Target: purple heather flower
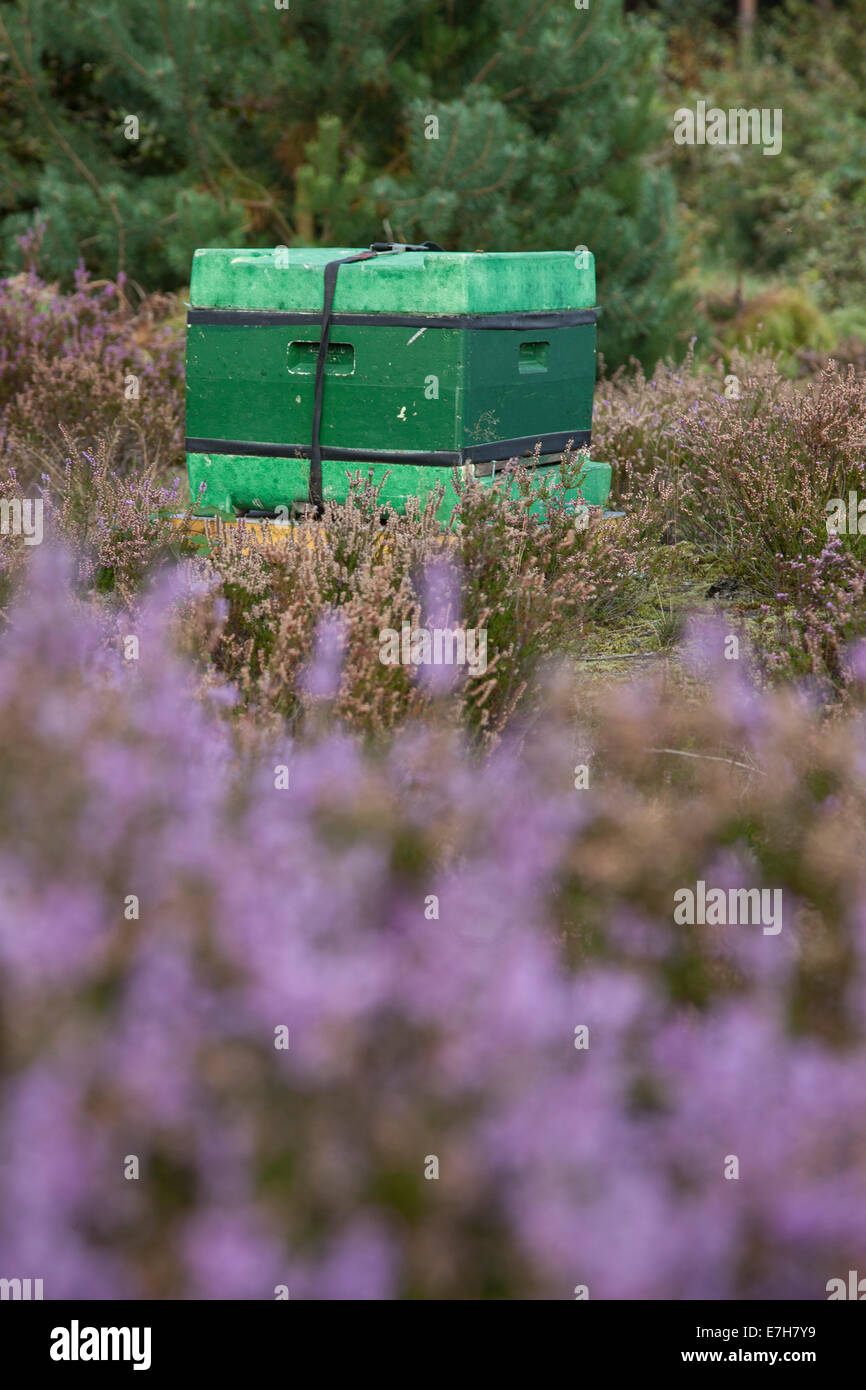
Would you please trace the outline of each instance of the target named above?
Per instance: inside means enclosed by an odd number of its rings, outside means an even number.
[[[339,692],[346,639],[346,626],[344,620],[334,612],[321,621],[317,628],[313,660],[302,681],[302,689],[313,699],[335,699]]]

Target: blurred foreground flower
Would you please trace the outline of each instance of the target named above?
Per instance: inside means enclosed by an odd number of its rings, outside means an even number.
[[[866,1265],[866,1104],[863,727],[856,717],[826,729],[808,704],[773,696],[746,710],[728,681],[717,702],[674,709],[652,685],[607,697],[602,713],[585,708],[594,746],[589,788],[574,789],[574,727],[555,702],[533,738],[480,759],[441,726],[417,722],[375,754],[342,734],[279,748],[253,766],[234,757],[230,722],[207,702],[169,641],[176,596],[163,586],[142,616],[139,660],[130,662],[70,591],[70,564],[44,547],[0,646],[0,1123],[0,1275],[43,1278],[46,1297],[324,1298],[572,1298],[580,1285],[594,1298],[824,1298],[827,1280]],[[769,939],[756,927],[679,927],[672,918],[675,889],[712,877],[720,884],[781,887],[788,905],[784,931]],[[323,648],[322,692],[334,689],[334,650]],[[666,756],[681,747],[713,758]]]

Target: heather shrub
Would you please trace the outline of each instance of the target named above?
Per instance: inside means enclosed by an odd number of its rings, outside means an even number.
[[[766,352],[734,353],[708,370],[687,357],[680,366],[660,365],[652,379],[616,377],[598,386],[593,450],[614,464],[614,497],[628,509],[630,524],[646,545],[687,540],[769,601],[786,584],[781,582],[781,568],[810,556],[816,561],[827,539],[828,505],[833,498],[847,499],[850,490],[864,495],[866,384],[850,365],[845,371],[830,361],[809,381],[794,383],[781,374],[776,358]],[[843,544],[857,559],[863,555],[859,534],[844,535]]]
[[[205,697],[166,637],[178,608],[199,601],[191,571],[153,593],[138,615],[139,660],[124,660],[119,636],[73,599],[71,564],[43,547],[31,562],[30,593],[13,607],[0,653],[0,974],[4,1044],[0,1057],[0,1246],[4,1267],[44,1277],[46,1298],[315,1298],[571,1298],[580,1284],[595,1298],[825,1298],[826,1281],[862,1264],[866,1242],[866,943],[863,936],[864,842],[863,714],[822,727],[808,701],[755,693],[722,657],[719,632],[693,633],[689,648],[708,685],[707,697],[679,706],[653,682],[583,699],[577,728],[572,685],[552,681],[535,734],[479,760],[443,725],[419,719],[374,751],[339,732],[307,745],[280,736],[259,758],[235,759],[230,725],[216,712],[232,693],[213,685]],[[677,925],[673,893],[694,882],[782,890],[781,928]],[[589,786],[575,790],[577,758],[589,765]],[[739,1181],[724,1180],[731,1154],[740,1160]]]
[[[124,476],[110,466],[108,445],[100,440],[93,454],[78,447],[64,428],[63,433],[69,452],[55,501],[49,482],[42,491],[53,512],[57,531],[76,556],[79,585],[103,594],[111,594],[127,606],[133,604],[145,580],[167,561],[192,552],[190,540],[170,521],[171,516],[187,517],[192,509],[181,505],[181,484],[177,477],[167,486],[157,483],[148,471]]]
[[[91,281],[80,267],[72,291],[64,294],[31,271],[0,282],[0,468],[14,467],[24,488],[32,487],[45,473],[56,483],[63,479],[68,451],[60,429],[65,427],[79,447],[91,450],[104,439],[114,470],[123,474],[136,470],[154,476],[184,467],[183,438],[183,333],[177,318],[179,306],[171,296],[148,296],[133,313],[126,281]]]
[[[413,557],[423,565],[425,527],[432,524],[431,507],[411,510],[401,526],[394,517],[387,528],[381,526],[376,506],[367,507],[367,490],[359,482],[346,506],[328,506],[323,524],[310,523],[291,529],[285,544],[257,545],[242,525],[220,533],[210,548],[209,566],[217,578],[227,609],[213,656],[217,668],[236,683],[245,707],[260,717],[296,722],[303,720],[305,705],[302,672],[313,665],[317,634],[340,614],[340,650],[348,643],[346,660],[329,695],[339,702],[340,717],[350,724],[384,728],[411,712],[421,698],[406,667],[384,667],[379,661],[379,629],[417,621],[418,602],[410,578]]]
[[[45,474],[39,487],[28,489],[37,496],[29,498],[13,470],[0,483],[0,496],[23,508],[41,507],[41,537],[62,541],[74,557],[77,592],[111,600],[114,607],[130,608],[136,603],[144,582],[169,561],[195,553],[190,538],[170,521],[172,515],[183,520],[190,515],[190,506],[182,507],[179,479],[164,487],[147,474],[122,476],[110,466],[108,448],[102,439],[93,453],[78,447],[65,429],[60,430],[68,451],[63,474],[54,482]],[[18,583],[26,578],[29,547],[42,541],[29,541],[12,527],[0,533],[0,613]]]
[[[296,541],[272,546],[253,544],[243,527],[223,532],[212,548],[211,560],[227,604],[227,621],[213,657],[218,667],[236,683],[246,704],[261,714],[302,722],[307,703],[300,674],[314,667],[317,635],[324,624],[338,642],[344,659],[331,693],[332,716],[351,728],[376,734],[420,713],[434,700],[436,680],[426,682],[417,665],[382,665],[382,630],[424,627],[486,632],[486,666],[438,673],[448,687],[451,713],[482,740],[497,736],[518,711],[528,714],[532,703],[532,679],[543,659],[562,646],[578,642],[589,621],[603,614],[629,586],[628,543],[586,510],[577,511],[564,495],[581,465],[566,459],[562,482],[533,490],[527,468],[513,472],[514,496],[502,485],[461,484],[450,529],[444,533],[435,516],[442,496],[410,504],[402,517],[380,503],[378,489],[355,477],[347,504],[328,504],[322,523],[295,528]],[[545,519],[537,516],[538,498],[543,500]]]
[[[866,589],[866,567],[839,536],[822,537],[806,534],[813,549],[790,560],[779,560],[777,570],[778,589],[771,602],[762,606],[759,621],[762,674],[771,679],[806,681],[826,706],[834,706],[862,684],[864,673],[860,641],[866,634],[866,611],[863,606]]]
[[[592,454],[612,464],[612,475],[609,506],[624,511],[616,526],[624,546],[631,552],[632,589],[638,596],[641,582],[654,570],[654,554],[659,547],[683,540],[678,525],[681,496],[689,486],[688,468],[676,433],[677,422],[700,402],[724,390],[728,368],[724,360],[698,361],[693,340],[681,362],[659,362],[650,378],[635,361],[630,374],[618,369],[610,378],[601,378],[595,390]],[[609,612],[614,619],[624,616],[634,604],[623,606],[614,599]],[[758,360],[763,367],[766,356]]]
[[[620,368],[609,377],[600,379],[595,392],[593,418],[593,455],[612,464],[611,506],[621,506],[632,511],[644,504],[651,493],[651,482],[659,482],[659,470],[670,471],[679,461],[672,433],[674,424],[689,408],[712,392],[723,389],[724,370],[721,363],[710,366],[696,360],[693,340],[681,362],[659,361],[649,377],[638,362],[631,362],[631,371]]]
[[[736,395],[714,394],[696,402],[675,422],[672,433],[680,464],[674,535],[693,540],[720,558],[733,574],[743,578],[764,595],[773,593],[778,563],[821,548],[827,535],[827,505],[833,497],[847,498],[850,489],[863,493],[866,470],[863,429],[866,422],[866,385],[851,368],[843,374],[830,362],[818,378],[796,388],[784,381],[772,361],[758,374],[737,375]],[[846,542],[859,554],[860,536],[849,536]]]
[[[0,531],[0,620],[18,584],[27,571],[27,563],[30,546],[24,535],[15,531],[13,524],[17,516],[23,517],[22,509],[28,502],[14,472],[10,472],[6,478],[0,477],[0,508],[8,508],[9,521],[5,523],[8,529]],[[34,544],[36,540],[37,529],[34,525],[34,514],[31,509],[29,520]]]

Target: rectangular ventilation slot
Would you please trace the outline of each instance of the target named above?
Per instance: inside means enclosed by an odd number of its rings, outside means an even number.
[[[319,350],[319,342],[294,341],[288,344],[288,369],[290,373],[309,375],[315,374]],[[330,341],[326,357],[325,375],[350,375],[354,373],[355,366],[353,345]]]
[[[522,342],[519,349],[519,371],[523,373],[542,372],[548,370],[549,341]]]

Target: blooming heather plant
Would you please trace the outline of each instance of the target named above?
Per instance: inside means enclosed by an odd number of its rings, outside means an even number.
[[[31,560],[29,592],[13,606],[0,652],[0,1069],[0,1260],[3,1270],[44,1279],[45,1298],[547,1298],[704,1298],[825,1297],[826,1283],[866,1258],[866,943],[863,920],[866,726],[861,714],[822,728],[808,702],[756,693],[722,657],[720,630],[693,631],[688,648],[711,693],[679,707],[654,683],[607,692],[598,710],[588,692],[577,733],[570,694],[550,684],[546,717],[520,748],[505,739],[488,758],[469,757],[455,732],[419,719],[373,753],[341,733],[305,745],[281,737],[260,758],[235,758],[230,725],[216,713],[232,690],[212,686],[205,698],[168,638],[178,607],[200,602],[191,566],[153,592],[137,616],[138,659],[128,660],[128,617],[112,633],[73,597],[74,565],[45,546]],[[783,928],[678,926],[673,894],[696,882],[783,890]],[[329,634],[308,680],[327,696],[342,640]],[[590,746],[588,785],[575,786],[576,749]]]
[[[826,537],[826,507],[832,497],[847,497],[850,488],[862,490],[866,455],[866,387],[851,367],[844,372],[831,362],[807,382],[793,383],[781,375],[774,357],[765,352],[733,353],[725,363],[697,364],[690,352],[680,365],[660,364],[650,379],[638,371],[631,379],[620,373],[598,387],[594,416],[594,451],[614,464],[612,495],[640,522],[647,542],[690,540],[767,594],[774,591],[777,559],[791,560],[806,550],[817,556]]]
[[[133,313],[124,280],[91,282],[83,268],[78,268],[72,293],[63,294],[30,271],[0,282],[0,468],[14,467],[23,487],[29,487],[46,474],[55,482],[62,480],[69,451],[60,432],[63,426],[79,446],[91,450],[103,439],[114,471],[164,475],[183,467],[183,334],[175,300],[166,296],[149,296]]]
[[[56,499],[48,482],[42,492],[51,506],[56,529],[78,558],[78,580],[81,585],[115,597],[129,606],[137,596],[144,580],[169,559],[193,550],[190,539],[172,523],[172,517],[187,518],[192,508],[181,506],[181,485],[177,478],[168,486],[158,484],[148,472],[124,476],[110,466],[109,451],[104,441],[100,441],[93,452],[79,448],[64,429],[63,434],[69,451]]]
[[[762,594],[775,592],[778,561],[789,561],[806,553],[819,554],[827,538],[827,506],[832,498],[847,497],[851,488],[863,494],[866,481],[866,385],[850,368],[843,374],[831,362],[817,378],[798,388],[785,383],[771,364],[763,374],[737,378],[739,395],[731,399],[720,393],[692,405],[671,431],[684,468],[676,521],[676,535],[697,541]],[[861,560],[865,557],[860,536],[851,536],[847,544]]]
[[[62,540],[76,559],[76,581],[79,592],[97,594],[127,608],[135,603],[145,580],[169,560],[195,552],[191,538],[171,522],[172,515],[183,520],[192,509],[180,507],[180,483],[176,480],[169,486],[158,485],[148,474],[121,476],[110,465],[105,441],[100,441],[93,453],[79,448],[65,430],[61,431],[69,452],[63,474],[56,488],[45,474],[40,487],[29,489],[38,495],[28,500],[13,470],[0,484],[0,499],[6,498],[20,506],[40,506],[44,537]],[[19,581],[25,581],[30,542],[11,529],[0,535],[0,615]]]
[[[778,561],[777,582],[779,586],[770,603],[763,605],[759,618],[761,666],[769,679],[806,680],[819,698],[830,707],[859,692],[863,684],[861,640],[866,632],[864,597],[866,593],[866,567],[840,536],[825,537],[819,551],[820,536],[804,533],[810,549],[791,559]]]
[[[611,503],[633,509],[643,501],[650,478],[671,462],[671,428],[678,417],[712,388],[710,375],[696,364],[693,341],[681,363],[659,362],[651,376],[647,376],[640,364],[633,363],[633,375],[620,368],[611,377],[600,380],[596,388],[593,413],[593,451],[596,456],[612,463]],[[722,374],[719,370],[716,383],[721,384]]]
[[[565,495],[581,464],[566,460],[563,482],[543,487],[544,522],[534,512],[539,497],[525,468],[516,470],[514,497],[502,486],[462,485],[449,531],[444,533],[435,518],[441,497],[435,494],[423,505],[411,500],[403,517],[379,502],[379,489],[356,477],[347,504],[329,504],[321,524],[297,528],[295,543],[259,546],[241,529],[224,532],[212,548],[211,560],[228,602],[228,621],[214,657],[219,667],[237,683],[247,704],[296,722],[309,706],[300,672],[312,661],[315,636],[322,622],[335,613],[342,620],[345,655],[339,687],[333,693],[332,714],[351,728],[377,734],[426,709],[438,685],[418,678],[415,667],[382,664],[380,632],[429,622],[432,605],[425,597],[432,571],[445,560],[455,579],[447,624],[486,633],[487,663],[485,670],[461,669],[449,687],[449,705],[480,740],[498,736],[516,712],[531,708],[533,677],[542,661],[562,645],[578,642],[589,621],[628,586],[629,546],[617,533],[601,524],[598,510],[578,512]]]
[[[825,703],[833,703],[862,683],[852,667],[852,648],[866,632],[861,601],[866,583],[866,550],[858,530],[844,526],[837,538],[827,534],[832,502],[847,513],[851,493],[860,499],[866,490],[866,386],[854,370],[826,362],[810,381],[794,383],[782,377],[773,358],[766,353],[734,354],[726,364],[707,370],[687,357],[679,367],[660,365],[652,379],[615,377],[599,387],[595,423],[596,450],[614,462],[614,492],[628,512],[625,525],[632,546],[650,572],[660,542],[685,542],[694,561],[738,584],[759,653],[760,676],[775,680],[808,679]]]

